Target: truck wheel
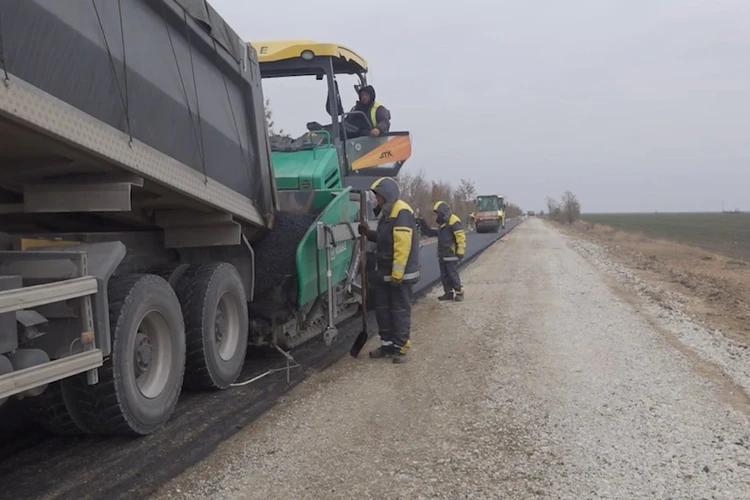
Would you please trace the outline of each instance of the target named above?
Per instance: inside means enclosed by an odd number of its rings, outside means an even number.
[[[45,391],[39,396],[25,399],[25,403],[33,420],[49,433],[64,436],[70,436],[86,434],[87,430],[78,410],[75,406],[68,408],[63,392],[63,387],[60,381],[49,385]],[[76,401],[69,397],[73,405]]]
[[[243,367],[247,348],[249,323],[247,299],[242,281],[235,267],[227,263],[212,264],[191,266],[183,275],[179,281],[176,289],[182,308],[185,323],[187,348],[185,386],[192,389],[225,389],[237,380]]]
[[[103,434],[138,435],[150,434],[165,424],[173,413],[182,387],[185,359],[185,335],[181,308],[174,291],[164,279],[154,275],[138,274],[110,278],[108,289],[110,306],[110,328],[112,339],[112,353],[99,370],[99,384],[88,386],[85,374],[63,380],[63,390],[72,390],[85,425],[91,432]]]
[[[161,277],[166,280],[173,289],[174,289],[185,271],[189,268],[189,264],[181,263],[172,263],[158,266],[147,271],[148,274],[153,274]]]

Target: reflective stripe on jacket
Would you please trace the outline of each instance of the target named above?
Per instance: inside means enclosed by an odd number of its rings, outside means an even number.
[[[376,128],[378,124],[377,115],[377,111],[381,106],[381,104],[374,102],[370,110],[370,124],[371,122],[373,128]]]

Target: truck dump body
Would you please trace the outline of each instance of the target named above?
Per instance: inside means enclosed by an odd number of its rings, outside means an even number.
[[[66,1],[52,0],[0,0],[0,27],[5,65],[12,86],[21,80],[121,132],[126,142],[131,138],[204,176],[250,201],[261,217],[239,216],[247,222],[267,226],[268,215],[274,212],[274,183],[271,171],[260,77],[254,53],[224,22],[206,2],[191,0]],[[212,195],[182,192],[199,201],[221,206],[221,188]],[[153,179],[168,189],[173,188],[165,177]],[[224,203],[227,212],[240,212]]]

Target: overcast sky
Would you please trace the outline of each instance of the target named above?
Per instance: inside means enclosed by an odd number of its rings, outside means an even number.
[[[620,211],[698,211],[740,208],[750,210],[750,0],[520,0],[508,1],[380,0],[373,2],[280,0],[262,5],[248,0],[209,0],[245,40],[310,39],[342,43],[367,58],[379,101],[392,111],[392,130],[411,130],[414,142],[413,155],[404,168],[413,171],[424,169],[430,177],[455,182],[470,177],[481,192],[500,192],[526,209],[542,209],[546,198],[570,190],[577,194],[585,212]],[[325,122],[326,86],[311,78],[264,83],[278,126],[295,135],[302,135],[307,121]],[[341,86],[345,106],[354,105],[353,81]]]

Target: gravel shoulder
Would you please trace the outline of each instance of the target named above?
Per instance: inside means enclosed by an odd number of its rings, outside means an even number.
[[[640,312],[638,301],[625,300],[619,284],[581,254],[582,245],[533,218],[517,228],[504,242],[493,246],[462,272],[468,296],[464,303],[440,304],[433,293],[415,306],[412,360],[403,366],[376,360],[347,358],[298,386],[279,405],[217,449],[212,456],[159,490],[153,498],[269,499],[278,498],[514,498],[619,498],[731,499],[750,498],[750,438],[748,412],[728,398],[725,385],[674,340],[650,311]]]
[[[648,236],[641,233],[625,231],[599,224],[595,224],[585,221],[579,221],[566,231],[577,240],[584,240],[595,245],[595,253],[605,254],[608,261],[617,264],[653,288],[655,300],[664,295],[665,306],[673,307],[677,301],[678,309],[689,314],[691,318],[720,331],[730,340],[750,346],[750,331],[747,326],[750,319],[750,263],[732,256],[741,250],[726,250],[726,255],[695,246]],[[706,235],[703,243],[723,247],[730,246],[736,247],[738,243],[719,239]],[[632,280],[619,273],[625,284],[634,284]],[[726,215],[731,219],[734,215]]]

